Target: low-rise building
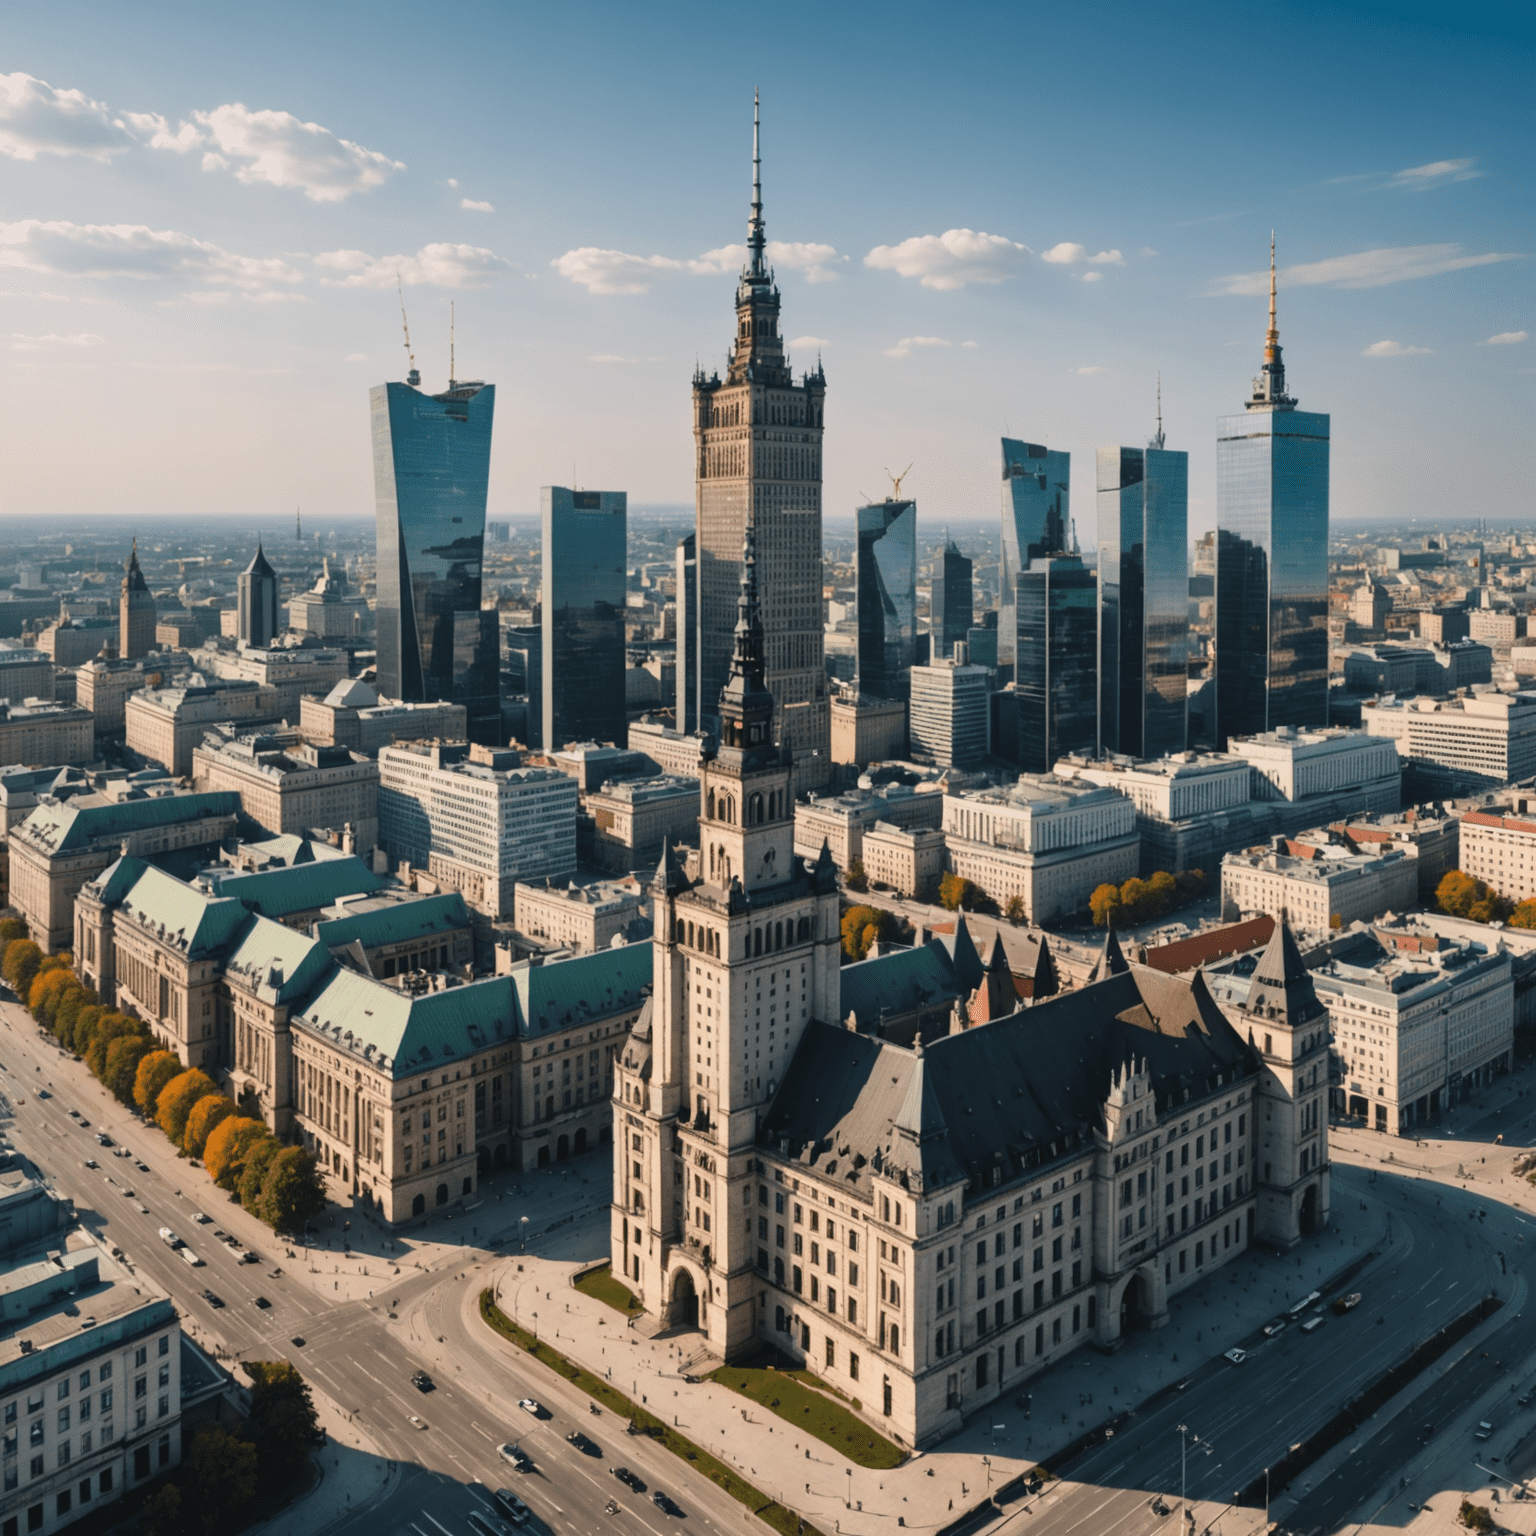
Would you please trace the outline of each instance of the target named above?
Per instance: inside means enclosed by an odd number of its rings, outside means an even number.
[[[55,668],[52,659],[41,650],[0,644],[0,700],[19,705],[31,700],[50,702],[54,699]]]
[[[1513,900],[1522,901],[1536,897],[1536,799],[1518,793],[1502,803],[1465,811],[1460,817],[1459,866],[1464,873],[1487,883],[1490,887]]]
[[[1085,910],[1092,891],[1101,883],[1119,884],[1135,875],[1139,866],[1139,837],[1134,806],[1125,795],[1094,783],[1052,775],[1024,775],[1011,787],[945,795],[943,818],[947,871],[976,884],[1002,907],[1020,897],[1027,921],[1040,924]]]
[[[1475,641],[1485,641],[1496,647],[1507,648],[1517,639],[1525,635],[1526,625],[1525,616],[1512,610],[1478,607],[1468,611],[1469,636]]]
[[[583,795],[583,814],[579,835],[584,843],[590,837],[590,860],[600,867],[617,872],[654,869],[664,847],[694,838],[699,812],[700,791],[698,779],[665,777],[604,782],[602,789]]]
[[[199,789],[230,790],[239,794],[245,813],[272,834],[307,832],[312,829],[331,829],[351,839],[349,851],[368,852],[376,845],[378,826],[377,797],[379,775],[376,761],[342,747],[318,746],[300,741],[296,732],[288,731],[242,736],[219,730],[209,732],[192,756],[192,774]]]
[[[1458,865],[1460,840],[1458,819],[1455,815],[1429,808],[1411,808],[1402,812],[1350,818],[1334,823],[1330,830],[1343,834],[1359,852],[1373,852],[1393,847],[1402,849],[1417,861],[1419,900],[1429,905],[1443,876]]]
[[[643,756],[640,752],[609,743],[585,742],[571,742],[558,749],[544,753],[547,764],[574,779],[583,794],[601,789],[607,782],[644,776],[648,770]]]
[[[1487,645],[1470,639],[1443,645],[1414,646],[1395,643],[1381,643],[1356,647],[1345,656],[1343,671],[1345,687],[1356,693],[1368,695],[1385,693],[1424,694],[1446,694],[1492,681],[1493,652]]]
[[[1247,761],[1252,772],[1251,791],[1253,798],[1296,803],[1343,791],[1379,799],[1382,803],[1364,805],[1363,810],[1396,810],[1400,802],[1400,770],[1398,758],[1381,740],[1365,732],[1334,728],[1311,730],[1283,727],[1254,736],[1229,738],[1228,752]]]
[[[1277,919],[1284,914],[1295,928],[1322,934],[1415,906],[1419,892],[1417,861],[1403,848],[1389,847],[1382,851],[1359,852],[1343,834],[1318,830],[1295,839],[1275,838],[1273,848],[1225,855],[1221,868],[1221,905],[1223,921],[1232,922],[1261,911]]]
[[[436,972],[466,974],[474,959],[474,922],[460,892],[420,896],[395,886],[375,891],[345,896],[326,909],[327,915],[311,924],[310,933],[342,964],[350,963],[377,979],[405,984],[408,979]]]
[[[310,637],[287,636],[286,642],[263,647],[242,647],[206,646],[193,654],[194,665],[211,678],[232,682],[243,682],[271,690],[273,718],[298,721],[302,699],[305,695],[323,699],[337,683],[349,677],[349,658],[346,650],[323,648]]]
[[[345,640],[357,638],[369,632],[371,617],[366,600],[351,591],[343,571],[332,572],[327,556],[322,562],[322,572],[310,590],[292,599],[288,605],[290,626],[293,630],[313,635],[323,640]]]
[[[195,672],[179,683],[166,688],[143,688],[129,695],[125,707],[125,744],[130,751],[180,777],[192,774],[193,754],[210,728],[225,723],[248,726],[276,723],[276,693],[270,686],[252,681],[210,681]]]
[[[185,669],[186,657],[181,652],[147,659],[118,659],[98,656],[79,664],[76,675],[76,703],[93,714],[95,732],[98,737],[121,737],[125,730],[125,711],[128,698],[140,690],[160,687],[178,671]],[[117,619],[111,621],[111,637],[115,643],[118,627]]]
[[[518,882],[515,888],[514,915],[517,933],[542,948],[568,950],[579,955],[609,948],[616,942],[636,942],[651,936],[650,900],[636,879],[620,881],[557,881]]]
[[[465,738],[467,715],[465,705],[441,701],[407,703],[382,699],[369,684],[357,679],[338,682],[325,698],[302,697],[299,710],[300,734],[315,745],[341,747],[375,758],[380,749],[397,741]]]
[[[119,625],[115,617],[99,616],[62,620],[41,632],[38,639],[38,649],[52,660],[57,667],[76,667],[97,657],[106,644],[116,645]]]
[[[1335,1109],[1387,1134],[1409,1134],[1513,1066],[1514,992],[1511,956],[1495,943],[1448,939],[1407,918],[1391,925],[1376,924],[1331,943],[1328,960],[1311,974],[1318,996],[1329,1010],[1336,1067]]]
[[[943,786],[936,782],[913,785],[897,782],[851,790],[835,796],[812,795],[794,807],[794,848],[796,855],[815,860],[825,842],[837,867],[846,870],[863,857],[863,837],[880,821],[897,828],[937,828],[942,825],[944,812]]]
[[[35,765],[54,763],[84,765],[94,759],[94,722],[91,712],[78,706],[32,700],[25,703],[6,704],[0,701],[0,763]]]
[[[917,827],[904,828],[884,822],[877,822],[864,833],[862,857],[867,878],[873,885],[889,887],[905,897],[935,894],[944,870],[945,841],[943,832],[935,828]]]
[[[456,742],[398,743],[379,751],[379,840],[392,859],[425,869],[433,878],[463,893],[468,904],[491,917],[512,917],[514,885],[521,879],[570,877],[576,866],[577,785],[573,779],[553,769],[517,767],[517,753]]]
[[[1415,799],[1442,798],[1503,785],[1536,774],[1536,694],[1479,692],[1457,699],[1384,699],[1362,706],[1362,722],[1368,734],[1393,741],[1403,761],[1407,792]]]
[[[907,703],[903,700],[877,698],[866,694],[835,695],[831,702],[830,752],[833,763],[861,766],[906,756],[907,748]]]
[[[651,715],[644,715],[628,724],[628,745],[630,750],[642,754],[663,774],[680,777],[698,777],[707,735],[701,732],[681,732],[671,728],[663,720]]]

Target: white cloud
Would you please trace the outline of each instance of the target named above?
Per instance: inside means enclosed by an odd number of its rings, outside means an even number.
[[[1415,190],[1421,190],[1451,182],[1457,182],[1475,178],[1485,174],[1475,169],[1475,160],[1471,158],[1441,160],[1398,171],[1391,179],[1390,185]]]
[[[103,161],[133,146],[133,140],[120,121],[113,119],[107,106],[74,89],[58,89],[21,71],[0,76],[0,153],[19,160],[33,161],[41,154],[78,155]]]
[[[1157,250],[1149,246],[1143,246],[1138,250],[1138,255],[1144,258],[1154,258],[1159,254]]]
[[[717,248],[689,260],[656,255],[645,256],[599,247],[583,247],[570,250],[550,262],[557,273],[599,295],[646,293],[659,276],[676,273],[710,275],[738,271],[748,259],[748,247],[742,243]],[[766,248],[767,259],[774,267],[803,272],[808,282],[831,281],[837,276],[832,264],[845,259],[832,246],[818,243],[769,241]]]
[[[451,188],[457,189],[459,185],[457,178],[448,178],[447,185]]]
[[[201,145],[204,138],[195,124],[182,122],[174,132],[165,117],[159,114],[127,112],[124,116],[129,127],[152,148],[169,150],[179,153],[185,153]]]
[[[1095,282],[1101,280],[1103,274],[1099,271],[1091,271],[1083,274],[1081,280],[1084,282]]]
[[[437,242],[425,246],[414,255],[371,256],[362,251],[345,249],[322,253],[314,257],[314,264],[325,272],[339,275],[322,277],[322,282],[329,286],[388,288],[396,285],[397,276],[407,286],[431,285],[448,288],[473,288],[485,286],[513,265],[489,249],[466,244]]]
[[[47,272],[99,278],[124,277],[138,279],[189,277],[246,289],[265,288],[275,283],[298,284],[303,276],[285,260],[242,256],[178,231],[157,231],[143,225],[80,225],[65,221],[28,219],[0,225],[0,264]]]
[[[771,267],[804,272],[807,281],[814,283],[835,280],[837,274],[831,263],[848,260],[828,244],[810,242],[790,242],[768,241],[764,252]],[[745,242],[716,248],[685,264],[688,270],[695,273],[712,274],[737,271],[748,261],[749,251]]]
[[[1499,333],[1486,339],[1481,345],[1490,346],[1509,345],[1521,343],[1528,339],[1528,333],[1524,330]]]
[[[1124,265],[1124,260],[1119,249],[1105,250],[1091,256],[1083,245],[1073,242],[1061,242],[1042,253],[1042,260],[1050,264],[1069,265],[1084,262],[1095,265]]]
[[[919,279],[922,286],[940,290],[955,290],[972,283],[996,284],[1018,275],[1031,253],[1031,248],[1002,237],[966,229],[951,229],[940,235],[913,236],[893,246],[877,246],[864,257],[865,266],[897,272],[900,276]]]
[[[910,356],[915,348],[949,348],[954,345],[950,340],[938,337],[922,336],[904,337],[893,347],[886,350],[885,355],[894,358],[902,358]]]
[[[967,340],[960,344],[963,349],[977,349],[979,345],[975,340]]]
[[[1431,349],[1404,344],[1391,340],[1384,340],[1372,344],[1363,349],[1361,356],[1380,358],[1430,354]]]
[[[348,362],[363,362],[368,360],[368,355],[360,352],[355,352],[347,355],[345,360]]]
[[[1068,371],[1080,376],[1093,376],[1109,372],[1106,367],[1098,365],[1091,365],[1076,368]]]
[[[495,211],[494,206],[489,201],[475,200],[466,197],[461,199],[460,208],[465,210],[491,213]]]
[[[829,339],[811,335],[805,335],[790,340],[787,344],[791,349],[819,349],[832,345]]]
[[[1513,259],[1520,253],[1464,254],[1461,244],[1445,243],[1426,245],[1376,249],[1280,269],[1279,280],[1282,287],[1324,285],[1348,289],[1375,287]],[[1233,275],[1218,280],[1213,291],[1222,294],[1257,296],[1268,293],[1268,270]]]
[[[14,332],[9,339],[14,350],[40,350],[45,348],[60,347],[75,349],[88,348],[105,344],[103,337],[94,333],[30,335]]]

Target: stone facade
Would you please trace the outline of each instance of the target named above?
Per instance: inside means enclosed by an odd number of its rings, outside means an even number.
[[[612,871],[623,872],[648,868],[660,857],[663,843],[670,845],[691,838],[697,819],[698,782],[695,778],[661,778],[612,782],[583,797],[584,816],[590,827],[592,862]]]
[[[50,703],[0,704],[0,763],[39,765],[54,763],[84,765],[94,759],[94,720],[90,711],[79,706]]]
[[[158,763],[175,776],[188,776],[192,772],[194,752],[209,729],[224,722],[254,724],[274,721],[277,711],[276,691],[268,685],[247,681],[208,683],[195,673],[186,683],[165,688],[146,688],[131,694],[125,704],[125,746],[145,759]]]
[[[1293,839],[1277,839],[1274,848],[1225,855],[1221,868],[1222,921],[1232,922],[1247,914],[1263,912],[1275,918],[1284,914],[1294,926],[1318,934],[1413,907],[1419,899],[1418,861],[1402,848],[1392,847],[1356,851],[1342,835],[1319,830]]]
[[[650,935],[650,907],[637,881],[618,882],[603,881],[591,883],[519,882],[515,888],[514,911],[517,933],[545,948],[564,948],[579,954],[609,948],[616,939],[630,940]]]
[[[50,703],[54,698],[54,663],[43,651],[0,644],[0,700],[20,705],[30,700]]]
[[[316,745],[344,747],[374,758],[381,748],[399,741],[431,739],[464,739],[467,715],[465,705],[439,701],[410,703],[382,700],[369,685],[357,679],[338,683],[323,699],[301,697],[299,715],[301,736]]]
[[[939,785],[916,787],[899,783],[866,789],[861,788],[833,797],[812,796],[795,806],[794,838],[796,855],[814,859],[825,842],[837,867],[845,870],[863,856],[864,836],[880,822],[899,828],[939,828],[943,819],[944,797]]]
[[[902,896],[912,897],[936,891],[944,870],[945,840],[943,832],[933,828],[905,828],[878,821],[864,836],[862,857],[866,876],[873,885],[890,887]]]
[[[860,766],[905,756],[907,744],[907,706],[905,701],[853,696],[833,698],[830,709],[831,755],[834,763]]]

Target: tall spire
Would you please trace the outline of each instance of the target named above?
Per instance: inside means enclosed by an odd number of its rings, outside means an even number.
[[[755,276],[766,276],[765,253],[765,240],[761,184],[759,93],[755,89],[754,95],[753,174],[753,195],[749,225],[750,273]]]
[[[1276,312],[1276,279],[1275,234],[1272,229],[1271,244],[1269,306],[1269,320],[1266,340],[1265,363],[1273,364],[1279,360],[1279,341]]]
[[[1156,396],[1157,400],[1157,428],[1156,433],[1150,445],[1153,449],[1162,450],[1165,445],[1165,436],[1163,428],[1161,402],[1161,384],[1159,371],[1157,378]]]
[[[1275,238],[1273,230],[1271,236],[1269,310],[1263,363],[1260,375],[1255,378],[1253,392],[1245,407],[1249,410],[1291,411],[1295,409],[1296,401],[1286,393],[1285,373],[1277,323],[1277,277],[1275,253]]]
[[[755,553],[755,527],[750,520],[745,527],[733,652],[729,676],[719,698],[723,747],[745,750],[771,747],[774,700],[766,684],[764,630],[760,612]]]

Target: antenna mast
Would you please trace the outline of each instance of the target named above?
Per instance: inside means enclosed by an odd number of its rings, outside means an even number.
[[[899,500],[901,495],[901,485],[913,466],[909,464],[899,475],[892,475],[888,468],[884,471],[892,482],[893,491],[890,500]]]
[[[449,389],[453,390],[456,386],[455,333],[455,321],[454,302],[450,300],[450,366]]]
[[[296,506],[296,534],[295,532],[296,541],[302,541],[302,529],[300,508]]]
[[[420,382],[420,375],[415,363],[409,335],[408,323],[403,298],[403,287],[399,272],[397,270],[397,292],[399,296],[404,336],[404,344],[407,351],[410,365],[406,382],[412,386],[418,386]]]

